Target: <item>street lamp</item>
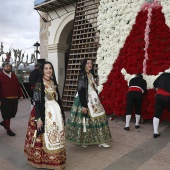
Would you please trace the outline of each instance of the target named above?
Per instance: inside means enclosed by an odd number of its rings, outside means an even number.
[[[36,60],[38,58],[38,54],[40,54],[39,50],[38,49],[39,45],[40,47],[40,43],[36,42],[37,43],[34,43],[33,47],[34,45],[36,47],[35,51],[36,55]]]

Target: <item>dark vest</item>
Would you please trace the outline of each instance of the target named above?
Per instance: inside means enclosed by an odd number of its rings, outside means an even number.
[[[155,80],[153,84],[155,88],[160,88],[170,93],[170,73],[164,73],[162,74]]]
[[[131,79],[129,83],[129,87],[133,86],[137,86],[141,88],[141,90],[142,88],[145,94],[147,90],[146,87],[147,89],[147,84],[145,80],[143,78],[139,77],[135,77]]]

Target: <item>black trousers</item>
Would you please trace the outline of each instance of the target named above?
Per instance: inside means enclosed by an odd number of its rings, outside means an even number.
[[[127,94],[127,100],[126,111],[126,115],[131,115],[133,111],[134,106],[135,108],[135,114],[141,115],[142,98],[142,96],[143,96],[141,92],[135,91],[129,91]]]
[[[154,117],[158,118],[159,119],[160,119],[163,113],[164,109],[164,108],[168,108],[167,109],[170,113],[170,96],[160,95],[162,94],[157,94],[156,97],[155,108],[155,112]]]
[[[5,119],[9,119],[15,117],[16,113],[17,113],[18,105],[18,99],[16,98],[17,99],[2,98],[1,99],[1,110],[2,118]]]

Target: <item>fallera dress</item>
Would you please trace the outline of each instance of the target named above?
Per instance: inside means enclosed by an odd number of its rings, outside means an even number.
[[[36,113],[36,109],[34,108],[31,113],[28,124],[28,128],[27,130],[24,151],[26,156],[29,164],[37,168],[55,169],[56,170],[64,169],[65,165],[66,157],[65,142],[65,138],[64,125],[60,107],[58,103],[56,101],[56,93],[54,84],[53,81],[51,85],[45,84],[44,83],[45,89],[45,118],[44,131],[45,132],[40,135],[36,136],[36,125],[35,121]],[[36,101],[40,100],[41,96],[41,88],[40,84],[37,84],[34,91],[34,101]]]
[[[95,83],[92,74],[89,75],[91,76],[85,75],[82,77],[84,78],[80,77],[82,79],[78,81],[78,86],[81,86],[83,88],[87,80],[87,88],[84,88],[87,90],[88,96],[87,104],[88,108],[88,114],[83,114],[82,111],[82,106],[80,101],[81,93],[79,93],[76,97],[70,113],[70,114],[66,127],[66,140],[78,145],[86,145],[101,144],[107,142],[112,141],[112,137],[110,131],[107,118],[105,114],[105,111],[100,101],[97,93],[95,89]],[[78,87],[79,91],[81,89]]]

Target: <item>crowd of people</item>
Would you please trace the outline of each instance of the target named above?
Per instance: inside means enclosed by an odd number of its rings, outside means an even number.
[[[32,91],[31,102],[32,106],[25,140],[24,152],[29,164],[36,168],[57,169],[64,169],[66,162],[66,140],[82,147],[88,147],[88,145],[97,145],[100,147],[108,148],[111,146],[107,143],[113,140],[109,128],[107,116],[98,96],[98,92],[93,69],[93,61],[90,59],[84,59],[81,65],[81,70],[78,79],[78,84],[77,93],[68,119],[66,124],[65,116],[55,75],[53,65],[47,61],[40,65],[31,73],[29,78]],[[18,99],[22,100],[23,97],[19,82],[15,74],[11,72],[11,66],[9,62],[6,61],[2,64],[3,70],[0,74],[0,90],[1,112],[3,120],[0,125],[3,126],[9,136],[15,136],[10,127],[10,120],[15,117],[17,111]],[[130,80],[127,95],[126,122],[124,130],[129,131],[130,121],[134,106],[135,108],[135,115],[136,119],[135,128],[140,128],[141,109],[143,96],[147,91],[147,84],[140,73]],[[156,138],[160,136],[158,129],[159,123],[165,107],[170,111],[170,73],[162,73],[155,81],[153,85],[157,89],[155,107],[155,114],[153,120],[153,124],[154,132],[153,137]]]

